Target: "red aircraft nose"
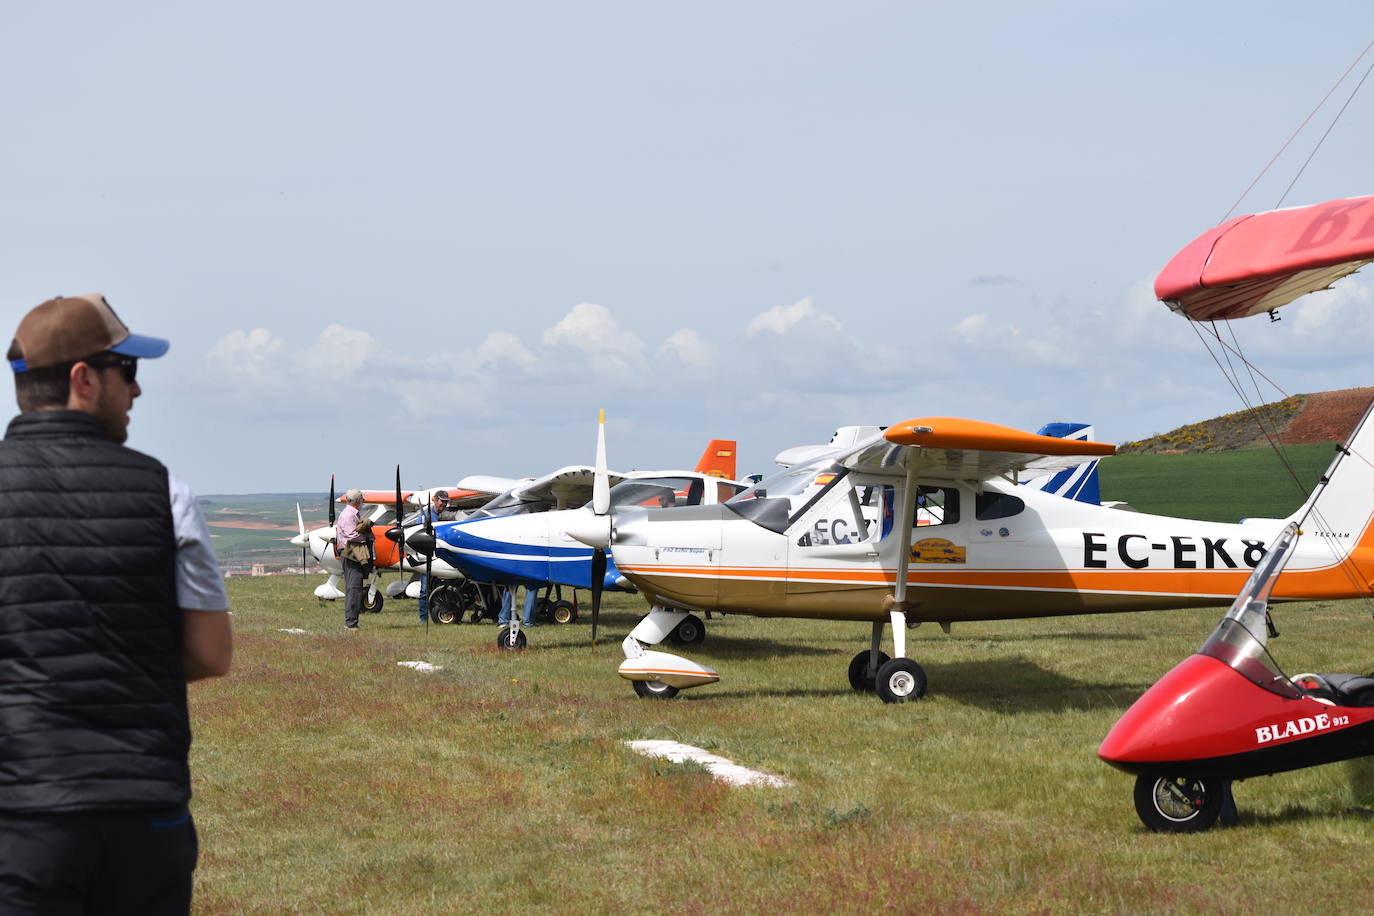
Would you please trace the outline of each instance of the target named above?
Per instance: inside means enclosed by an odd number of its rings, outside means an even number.
[[[1196,653],[1177,665],[1135,702],[1114,726],[1098,749],[1099,758],[1130,773],[1146,770],[1153,764],[1204,760],[1255,750],[1254,720],[1265,718],[1268,710],[1292,702],[1262,689],[1221,661]]]

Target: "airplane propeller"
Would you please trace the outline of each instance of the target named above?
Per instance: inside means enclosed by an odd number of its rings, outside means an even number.
[[[330,526],[334,526],[336,521],[335,510],[335,477],[331,474],[330,492],[328,506],[328,518]]]
[[[606,458],[604,409],[601,409],[599,418],[595,468],[594,473],[592,506],[593,514],[599,517],[605,517],[609,510],[609,487]],[[596,645],[599,621],[599,615],[607,563],[605,546],[594,546],[591,563],[591,590],[592,594],[591,625],[592,646]],[[609,529],[609,518],[606,525]]]
[[[297,510],[299,533],[298,539],[302,550],[302,573],[303,579],[307,574],[308,536],[305,528],[299,502],[296,506]],[[297,540],[293,538],[293,543]]]

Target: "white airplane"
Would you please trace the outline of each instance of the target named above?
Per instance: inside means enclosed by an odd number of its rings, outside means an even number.
[[[905,421],[852,445],[781,471],[721,506],[610,511],[605,497],[569,533],[596,549],[609,549],[617,568],[651,602],[651,610],[622,643],[626,658],[619,671],[642,697],[672,697],[682,689],[718,681],[718,673],[690,660],[648,648],[670,634],[691,611],[869,622],[870,646],[853,657],[848,672],[852,688],[875,691],[887,703],[919,698],[927,688],[926,672],[906,654],[905,630],[921,623],[1021,618],[1229,604],[1287,520],[1257,519],[1234,525],[1158,516],[1081,503],[1016,485],[1024,472],[1062,468],[1115,451],[1110,444],[1059,439],[972,420],[933,416]],[[1374,426],[1366,416],[1346,449],[1359,459],[1333,463],[1329,485],[1299,512],[1314,521],[1273,594],[1279,599],[1347,598],[1367,593],[1374,573]],[[884,624],[892,625],[892,657],[879,650]],[[598,437],[598,467],[604,463],[604,430]]]

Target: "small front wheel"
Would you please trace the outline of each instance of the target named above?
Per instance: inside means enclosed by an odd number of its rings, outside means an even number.
[[[380,613],[384,604],[384,600],[382,590],[378,588],[364,593],[362,604],[363,611],[370,613]]]
[[[497,647],[506,650],[522,650],[527,646],[527,641],[524,631],[517,632],[512,640],[509,627],[504,627],[497,633],[496,643]]]
[[[879,697],[886,703],[900,703],[919,699],[925,694],[927,687],[927,677],[922,667],[913,660],[905,658],[896,658],[888,661],[879,668],[874,688]]]
[[[635,693],[641,698],[664,699],[671,699],[679,693],[679,688],[656,681],[646,681],[636,680],[631,682]]]
[[[1213,826],[1220,816],[1225,800],[1225,782],[1219,778],[1204,779],[1184,776],[1163,777],[1142,775],[1137,778],[1134,789],[1134,803],[1140,820],[1152,831],[1182,833],[1203,831]]]

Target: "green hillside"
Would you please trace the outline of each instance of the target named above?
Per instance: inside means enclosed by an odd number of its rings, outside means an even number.
[[[1334,442],[1286,447],[1285,453],[1298,481],[1271,448],[1201,454],[1153,454],[1119,455],[1103,460],[1099,466],[1102,500],[1123,500],[1142,512],[1232,523],[1243,517],[1285,517],[1293,512],[1329,465],[1335,453]]]

